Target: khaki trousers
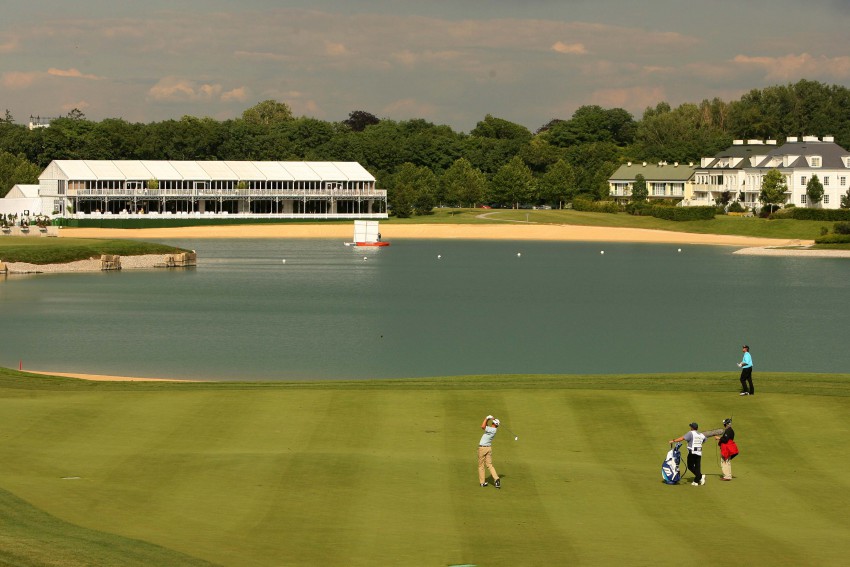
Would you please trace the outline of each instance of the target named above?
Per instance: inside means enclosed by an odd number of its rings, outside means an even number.
[[[483,484],[485,481],[485,466],[489,471],[493,481],[500,479],[492,463],[492,446],[478,446],[478,462],[479,484]]]
[[[731,460],[721,459],[721,469],[723,474],[723,478],[732,480],[732,473]]]

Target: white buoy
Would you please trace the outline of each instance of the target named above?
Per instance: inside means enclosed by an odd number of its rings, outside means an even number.
[[[605,253],[603,249],[601,252],[600,250],[600,254],[603,255],[605,255],[603,254]]]
[[[284,259],[282,259],[282,263],[285,264],[286,262],[286,260]]]
[[[438,254],[437,257],[437,259],[441,259],[441,255]]]
[[[368,259],[367,258],[365,255],[363,258],[364,261]]]
[[[677,251],[680,252],[682,251],[680,247]]]
[[[521,253],[517,253],[517,257],[521,257]]]

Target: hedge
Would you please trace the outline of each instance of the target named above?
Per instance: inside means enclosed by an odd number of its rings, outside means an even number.
[[[784,209],[777,217],[801,220],[834,221],[850,221],[850,209],[818,209],[803,207],[794,207],[789,209]]]
[[[717,212],[717,208],[712,206],[686,207],[676,207],[654,206],[650,209],[650,213],[653,217],[675,221],[708,220],[713,220]]]
[[[850,234],[828,234],[819,237],[815,239],[815,244],[837,244],[850,243]]]
[[[621,209],[619,205],[614,201],[593,201],[585,199],[575,199],[573,202],[573,210],[588,212],[619,213]]]

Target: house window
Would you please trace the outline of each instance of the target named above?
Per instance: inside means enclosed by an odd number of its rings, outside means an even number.
[[[821,158],[818,156],[812,156],[811,159],[811,167],[820,167],[821,165]]]
[[[828,186],[829,184],[829,178],[827,175],[825,178],[824,176],[824,180],[823,184],[824,186]]]
[[[802,186],[805,186],[807,184],[807,180],[806,176],[802,176],[801,178],[801,182],[800,182]]]
[[[841,176],[840,179],[840,184],[842,187],[846,185],[846,178],[845,176]]]
[[[807,195],[805,194],[803,194],[799,197],[802,199],[800,201],[804,206],[807,202]]]
[[[829,204],[829,196],[828,194],[824,194],[823,199],[823,203],[825,204]]]

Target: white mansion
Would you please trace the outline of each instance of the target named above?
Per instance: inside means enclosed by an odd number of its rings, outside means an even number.
[[[835,143],[833,137],[827,135],[822,139],[812,136],[789,137],[784,144],[778,145],[776,140],[735,140],[732,146],[712,157],[702,158],[699,166],[660,163],[656,166],[621,166],[609,180],[609,191],[615,199],[630,196],[636,173],[644,173],[651,199],[661,197],[669,199],[681,199],[680,206],[714,205],[726,191],[733,201],[739,201],[746,207],[757,209],[760,205],[758,199],[764,176],[774,168],[784,175],[787,184],[786,203],[798,206],[807,206],[806,186],[813,176],[817,176],[824,189],[823,200],[818,207],[836,209],[840,207],[841,199],[850,189],[850,152]],[[682,168],[693,173],[683,181]],[[664,187],[670,188],[666,193]]]
[[[203,161],[85,160],[55,160],[39,175],[39,186],[25,186],[0,201],[0,210],[27,216],[45,215],[70,218],[148,218],[155,216],[166,218],[208,218],[213,217],[343,219],[348,218],[387,218],[387,191],[376,189],[376,179],[357,162]]]

